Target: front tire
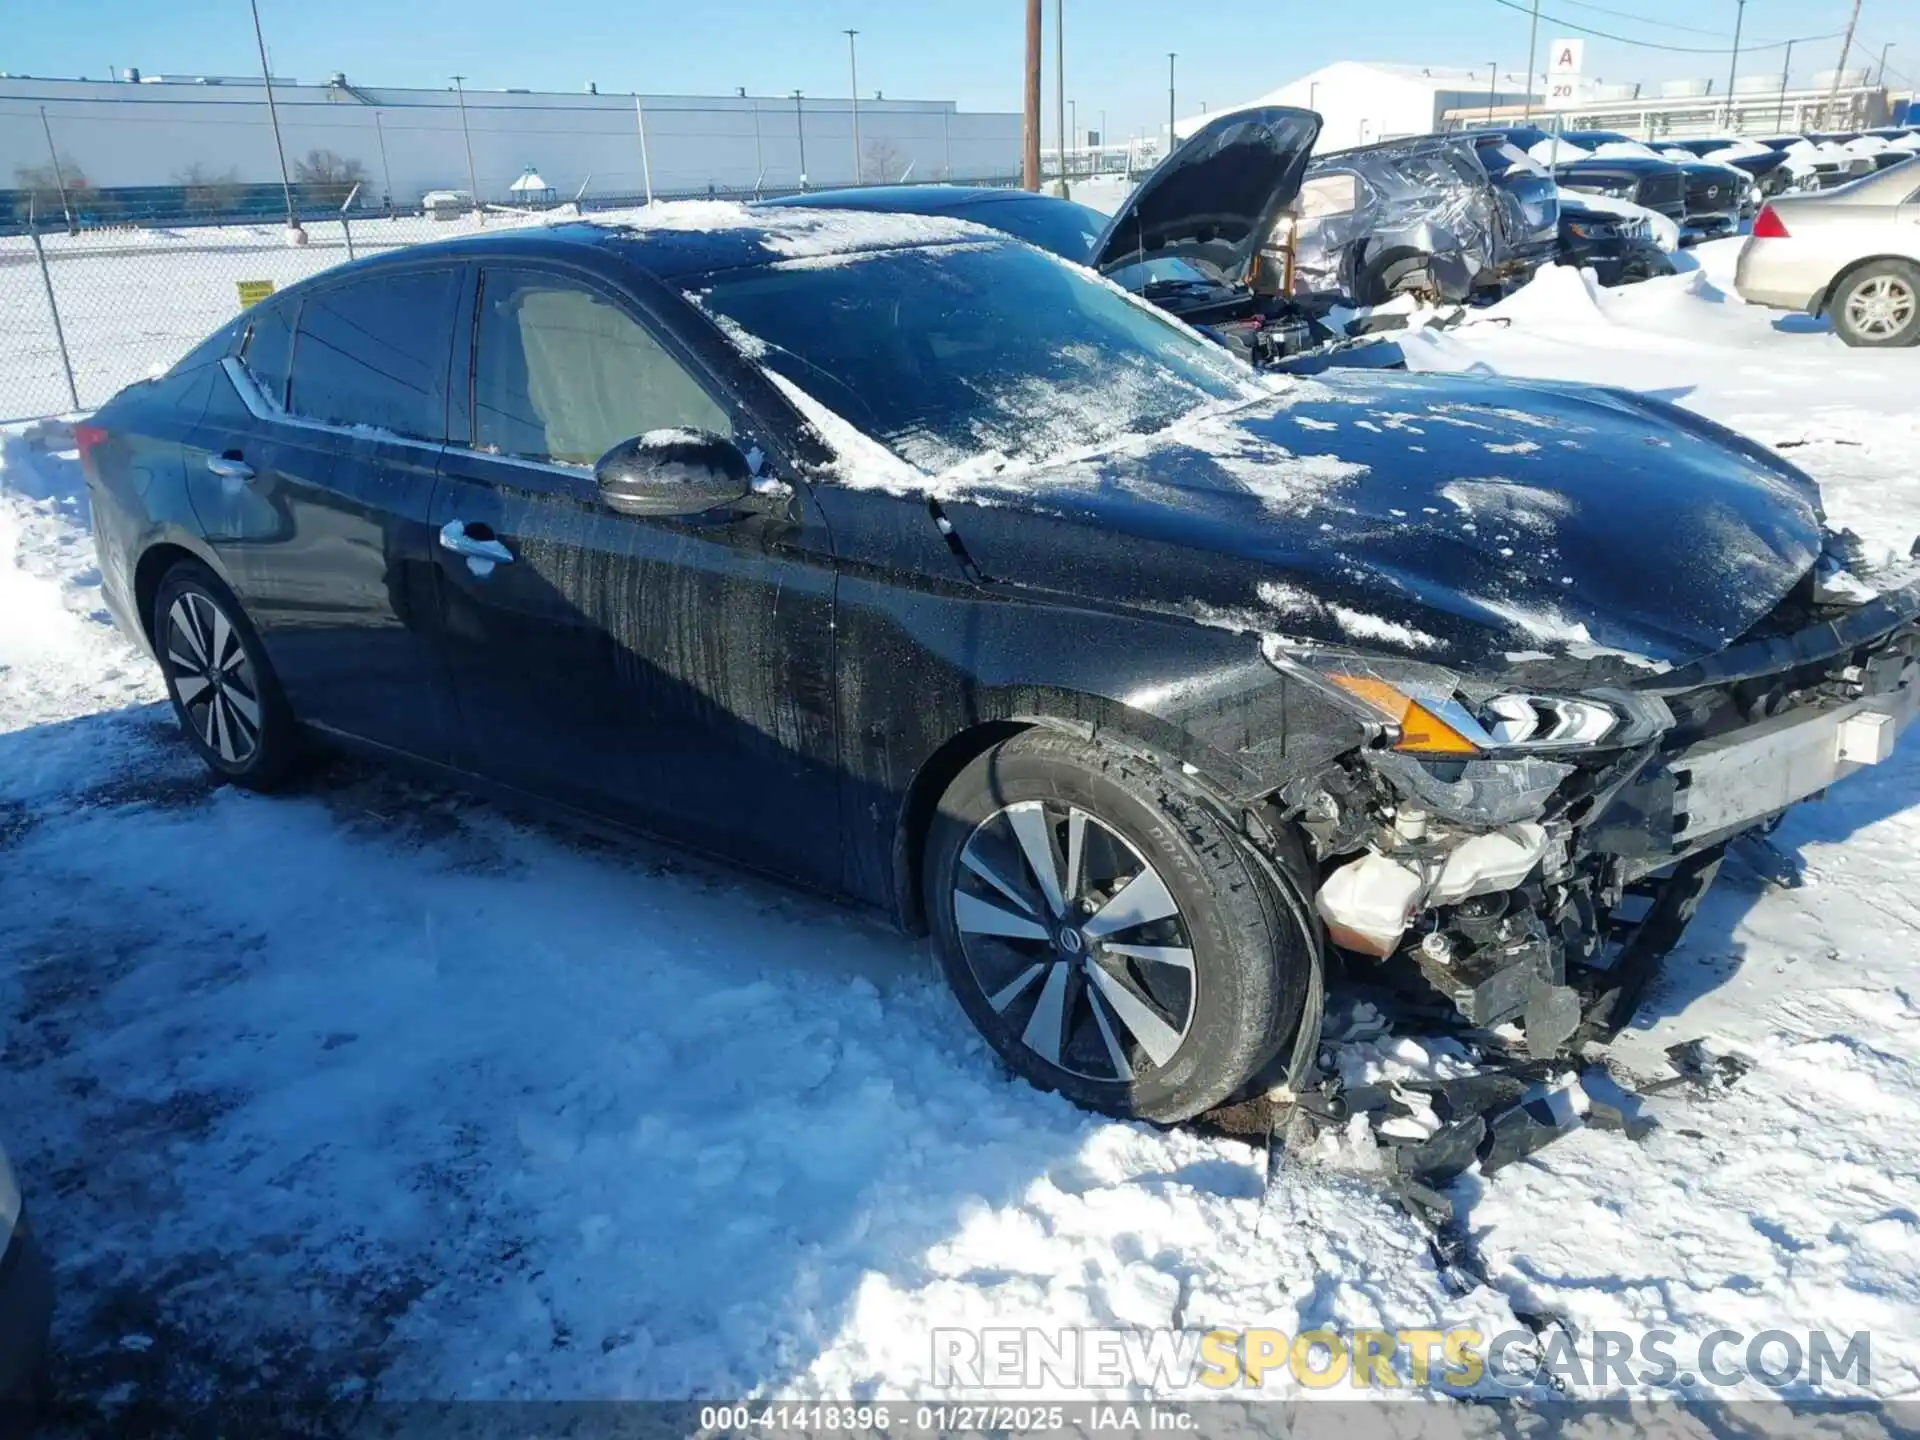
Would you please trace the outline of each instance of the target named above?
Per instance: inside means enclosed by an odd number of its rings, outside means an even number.
[[[952,783],[935,815],[922,877],[928,913],[946,976],[967,1015],[1008,1066],[1033,1084],[1105,1113],[1165,1122],[1188,1119],[1229,1099],[1290,1035],[1304,1005],[1312,942],[1276,898],[1243,840],[1189,789],[1148,762],[1072,737],[1035,729],[1004,742],[972,762]]]
[[[1838,336],[1849,346],[1876,348],[1910,346],[1920,342],[1920,267],[1904,261],[1886,260],[1870,263],[1852,272],[1836,287],[1827,308]]]
[[[254,629],[233,595],[208,568],[195,561],[181,561],[166,573],[157,589],[150,624],[155,648],[177,718],[189,742],[216,776],[244,788],[265,791],[281,787],[295,770],[301,749],[297,727]]]

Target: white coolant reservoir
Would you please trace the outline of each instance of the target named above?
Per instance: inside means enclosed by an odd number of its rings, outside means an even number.
[[[1392,954],[1418,906],[1424,883],[1422,876],[1410,867],[1376,852],[1370,852],[1330,873],[1320,890],[1316,904],[1335,944],[1347,949],[1380,956]]]
[[[1546,852],[1547,834],[1542,826],[1528,822],[1466,839],[1440,859],[1428,855],[1426,874],[1412,861],[1370,851],[1329,874],[1315,901],[1334,942],[1344,948],[1381,957],[1392,954],[1416,914],[1422,909],[1456,903],[1469,897],[1513,889],[1527,878]]]
[[[1545,828],[1535,823],[1520,823],[1464,841],[1449,854],[1425,899],[1427,906],[1452,904],[1469,897],[1513,889],[1523,881],[1543,857],[1548,843]]]

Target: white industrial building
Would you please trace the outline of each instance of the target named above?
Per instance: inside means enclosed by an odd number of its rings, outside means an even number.
[[[1750,136],[1857,131],[1886,125],[1894,121],[1894,98],[1881,86],[1869,83],[1869,71],[1863,67],[1838,73],[1828,70],[1814,74],[1810,85],[1794,85],[1788,74],[1777,72],[1738,76],[1729,97],[1723,82],[1704,77],[1647,84],[1590,82],[1582,86],[1574,106],[1560,113],[1561,121],[1567,129],[1600,129],[1624,132],[1642,140],[1705,138],[1729,134]],[[1466,129],[1485,122],[1485,111],[1468,104],[1447,113],[1446,129]],[[1510,107],[1495,111],[1495,123],[1519,123],[1524,112]],[[1552,122],[1535,105],[1529,121],[1544,126]]]
[[[1553,117],[1541,108],[1546,77],[1507,70],[1343,61],[1324,66],[1245,105],[1288,105],[1316,110],[1324,119],[1318,149],[1324,152],[1442,130],[1468,129],[1489,123],[1550,125]],[[1832,70],[1813,76],[1813,85],[1792,88],[1781,73],[1740,76],[1731,99],[1709,79],[1675,80],[1654,84],[1585,82],[1576,107],[1561,113],[1566,128],[1617,129],[1645,139],[1859,130],[1888,124],[1896,109],[1886,89],[1870,84],[1865,68],[1840,73],[1837,94]],[[1212,117],[1201,113],[1178,122],[1183,137]]]
[[[1316,110],[1324,119],[1317,150],[1328,151],[1437,131],[1449,111],[1522,105],[1528,97],[1527,75],[1490,66],[1476,69],[1348,61],[1329,64],[1254,100],[1247,105],[1286,105]],[[1183,119],[1177,128],[1183,137],[1211,117],[1204,114]]]
[[[817,188],[854,182],[854,102],[843,97],[688,96],[467,90],[370,87],[337,75],[323,85],[274,81],[273,96],[290,165],[321,151],[356,163],[365,178],[364,204],[413,205],[429,189],[478,189],[482,200],[506,202],[514,182],[533,167],[560,196],[641,194],[682,195],[728,190]],[[281,181],[264,86],[259,77],[144,77],[131,70],[121,82],[0,77],[0,189],[25,184],[57,156],[97,189],[174,185],[191,176],[228,178],[249,185]],[[876,98],[859,100],[860,171],[868,181],[1005,179],[1019,173],[1022,116],[1016,113],[964,113],[952,102]]]

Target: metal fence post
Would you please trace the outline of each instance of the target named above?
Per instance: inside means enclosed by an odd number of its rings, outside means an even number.
[[[38,264],[56,340],[60,355],[73,411],[79,411],[81,407],[71,361],[50,275],[50,271],[37,225],[29,219],[28,230]]]

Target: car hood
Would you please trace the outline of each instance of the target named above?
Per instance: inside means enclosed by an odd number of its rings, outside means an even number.
[[[1378,372],[1294,380],[1272,398],[1242,409],[1190,417],[1170,430],[1079,460],[966,486],[940,500],[959,541],[987,581],[1308,641],[1404,654],[1476,671],[1499,669],[1519,652],[1590,657],[1612,653],[1653,666],[1683,665],[1743,637],[1810,570],[1823,546],[1823,517],[1813,481],[1760,447],[1677,407],[1629,392],[1559,383]]]
[[[1223,113],[1200,128],[1160,163],[1134,191],[1095,244],[1088,264],[1103,272],[1143,260],[1177,256],[1209,266],[1230,278],[1239,279],[1298,190],[1322,122],[1312,110],[1266,106]]]

